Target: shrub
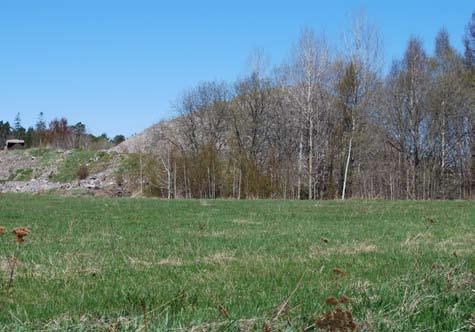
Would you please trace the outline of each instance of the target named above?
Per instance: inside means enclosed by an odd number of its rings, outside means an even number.
[[[12,230],[12,232],[15,236],[17,245],[11,258],[7,258],[6,267],[6,273],[8,277],[8,280],[5,288],[0,281],[0,288],[8,290],[13,286],[14,272],[16,267],[18,263],[18,257],[20,253],[20,245],[25,241],[24,237],[26,237],[30,232],[29,228],[23,227],[17,227]],[[6,227],[0,226],[0,237],[7,233]],[[10,255],[6,254],[5,256],[7,257]]]
[[[78,180],[82,180],[86,179],[89,175],[89,170],[87,166],[85,165],[81,165],[78,169],[76,173]]]
[[[122,187],[124,184],[124,179],[123,172],[121,171],[117,171],[115,174],[115,182],[117,186]]]

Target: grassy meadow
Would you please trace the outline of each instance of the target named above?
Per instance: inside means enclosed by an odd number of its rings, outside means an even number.
[[[360,330],[377,331],[462,331],[475,327],[475,203],[471,201],[399,201],[263,201],[119,199],[38,195],[5,194],[0,196],[0,226],[4,226],[10,231],[0,237],[1,278],[0,301],[0,330],[141,331],[189,330],[272,331],[309,331],[317,329],[316,321],[337,308],[352,312],[352,318]],[[15,251],[17,259],[13,288],[5,289],[9,270],[7,260]],[[18,246],[10,230],[18,225],[32,230]],[[344,294],[350,301],[336,306],[327,303],[332,295],[338,299]]]

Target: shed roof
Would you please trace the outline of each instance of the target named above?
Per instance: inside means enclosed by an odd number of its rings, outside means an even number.
[[[16,139],[8,139],[10,140],[6,140],[6,144],[23,144],[25,143],[24,140]]]

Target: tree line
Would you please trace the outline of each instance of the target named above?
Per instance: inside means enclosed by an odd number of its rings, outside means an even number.
[[[81,122],[79,122],[71,126],[66,118],[53,118],[48,125],[43,113],[39,114],[36,124],[27,128],[23,128],[20,113],[15,116],[12,126],[8,121],[0,121],[0,151],[5,144],[6,140],[14,138],[24,140],[26,148],[37,147],[50,147],[62,149],[84,148],[87,149],[104,149],[119,144],[125,140],[124,135],[118,135],[111,139],[108,138],[106,134],[95,136],[87,132],[86,125]]]
[[[136,154],[142,190],[167,198],[238,198],[330,199],[351,197],[373,199],[435,199],[466,198],[475,194],[474,183],[475,177],[473,140],[475,93],[475,11],[465,30],[463,55],[451,45],[447,31],[442,29],[435,38],[435,54],[427,53],[420,38],[410,37],[403,57],[392,62],[388,73],[383,75],[382,42],[378,32],[363,15],[353,17],[343,41],[343,50],[338,51],[330,47],[325,37],[307,28],[303,30],[288,59],[282,65],[268,69],[263,54],[258,52],[253,58],[250,73],[233,83],[219,82],[204,82],[185,92],[175,105],[178,116],[173,120],[159,124],[155,133],[157,143],[150,152]]]

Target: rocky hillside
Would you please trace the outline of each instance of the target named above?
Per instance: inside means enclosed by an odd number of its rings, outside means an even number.
[[[0,192],[30,192],[34,193],[56,191],[65,194],[77,193],[82,192],[91,194],[120,195],[126,194],[115,182],[115,173],[120,164],[121,154],[111,151],[96,151],[74,150],[65,151],[49,149],[26,149],[28,150],[0,151]],[[81,165],[86,165],[89,174],[82,180],[78,180],[77,172]]]
[[[134,171],[126,168],[132,163],[134,153],[145,152],[155,152],[161,149],[169,139],[179,142],[176,133],[178,126],[177,120],[161,122],[148,128],[138,135],[133,136],[114,148],[106,151],[68,150],[40,149],[36,148],[32,149],[7,151],[0,150],[0,192],[30,192],[34,193],[54,191],[64,194],[69,194],[77,192],[84,192],[90,194],[116,196],[132,195],[137,189],[133,182]],[[77,171],[81,165],[86,165],[89,173],[85,179],[78,181]],[[118,173],[122,174],[118,181]]]
[[[163,121],[146,129],[141,133],[131,137],[117,146],[111,149],[111,151],[122,153],[130,153],[149,152],[161,146],[167,138],[173,139],[176,143],[178,141],[176,132],[178,128],[178,119],[174,119],[167,121]]]

